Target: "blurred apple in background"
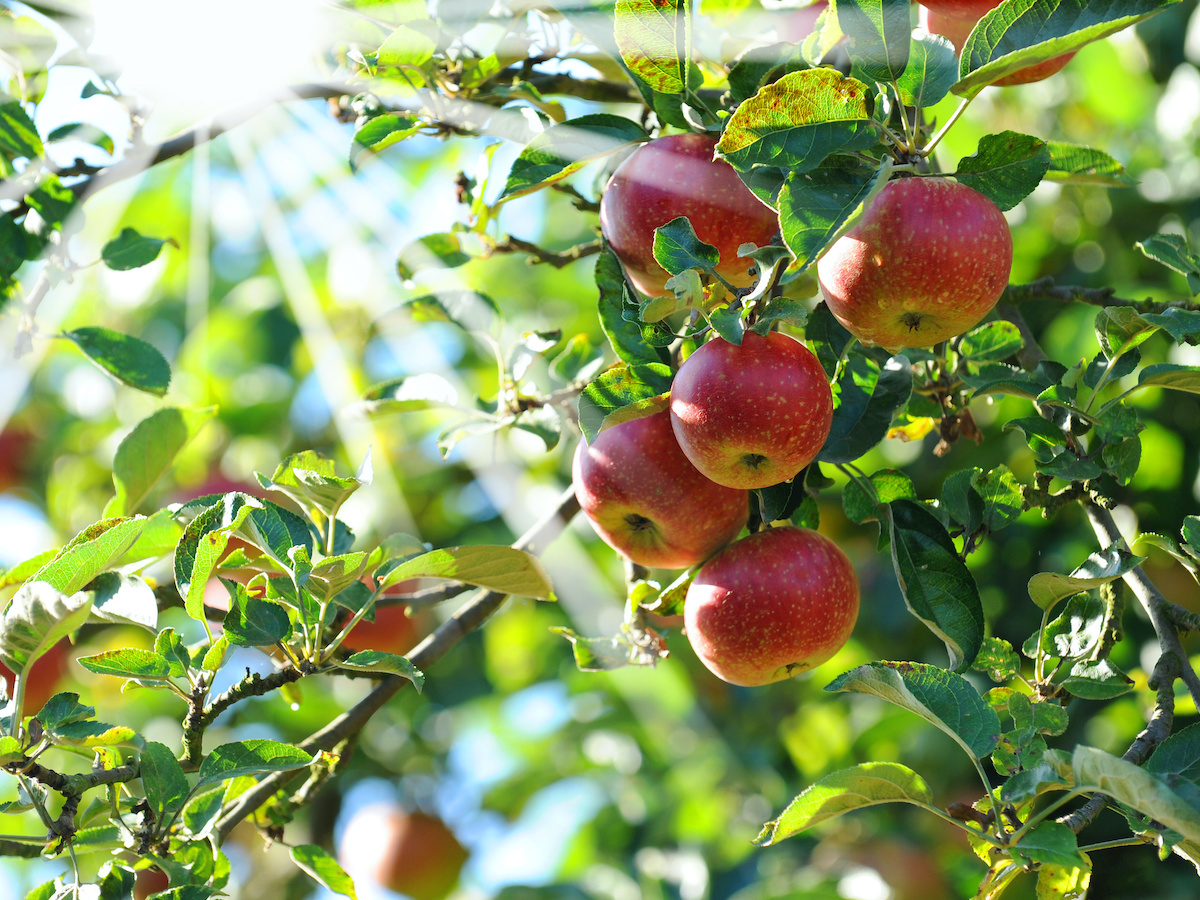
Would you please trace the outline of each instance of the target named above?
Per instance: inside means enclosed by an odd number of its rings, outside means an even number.
[[[338,860],[351,877],[406,895],[416,900],[443,900],[455,886],[468,854],[449,827],[439,819],[422,812],[406,812],[395,804],[379,803],[363,807],[352,814],[338,843]]]

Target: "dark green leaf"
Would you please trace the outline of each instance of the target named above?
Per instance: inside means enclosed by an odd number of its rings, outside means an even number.
[[[983,16],[961,49],[959,80],[953,92],[972,97],[986,86],[1020,69],[1057,57],[1122,30],[1172,5],[1176,0],[1011,0]]]
[[[1018,327],[1008,320],[998,320],[977,326],[962,336],[959,342],[958,351],[966,359],[978,362],[1002,360],[1020,351],[1024,346],[1024,340]]]
[[[1146,320],[1133,307],[1121,306],[1119,307],[1107,307],[1098,312],[1095,321],[1095,328],[1101,348],[1108,359],[1114,359],[1142,344],[1158,330],[1157,326]]]
[[[1079,852],[1076,835],[1067,825],[1054,821],[1043,821],[1024,835],[1012,847],[1013,858],[1032,864],[1066,866],[1091,871],[1089,859]]]
[[[1001,729],[996,713],[964,677],[924,663],[877,662],[859,666],[836,679],[824,689],[831,692],[849,691],[872,695],[912,712],[937,727],[953,739],[975,760],[981,760],[991,753],[998,743]]]
[[[852,62],[872,80],[887,83],[895,81],[903,75],[908,65],[912,30],[910,4],[905,0],[838,0],[836,8],[839,27],[849,39],[849,54]]]
[[[43,155],[43,146],[36,127],[21,102],[0,94],[4,101],[0,106],[0,150],[14,157],[33,160]]]
[[[292,625],[286,609],[280,604],[251,595],[242,584],[223,580],[227,588],[232,588],[230,608],[223,620],[223,631],[233,645],[252,647],[270,647],[286,639],[292,633]]]
[[[264,739],[252,739],[244,741],[222,744],[211,751],[199,767],[197,787],[207,784],[219,783],[239,776],[278,771],[286,771],[304,767],[312,763],[313,758],[309,753],[291,745]]]
[[[628,118],[609,114],[590,114],[554,125],[530,141],[515,160],[499,200],[505,200],[532,192],[567,177],[591,161],[619,151],[636,142],[645,141],[648,136],[642,127]]]
[[[1049,168],[1051,160],[1049,150],[1045,142],[1038,138],[1009,131],[998,134],[987,135],[980,139],[976,154],[960,161],[955,177],[961,183],[968,185],[986,196],[1002,210],[1012,209],[1035,189]]]
[[[653,252],[655,260],[673,275],[694,267],[712,275],[719,260],[719,252],[717,248],[700,240],[689,220],[685,216],[680,216],[655,229]]]
[[[54,175],[47,175],[42,180],[39,186],[27,196],[26,201],[41,217],[48,225],[57,226],[64,221],[73,209],[77,201],[73,192]],[[0,130],[7,124],[0,107]]]
[[[1061,681],[1061,685],[1071,694],[1082,699],[1101,700],[1108,700],[1128,693],[1134,689],[1134,682],[1114,664],[1109,659],[1091,661],[1081,661],[1074,664],[1066,677]]]
[[[974,489],[974,479],[983,474],[982,470],[976,467],[970,467],[953,472],[945,479],[940,497],[941,503],[952,518],[963,526],[964,533],[968,535],[976,533],[983,523],[984,506],[982,496]]]
[[[1166,363],[1147,366],[1139,372],[1138,388],[1153,386],[1158,386],[1191,393],[1200,393],[1200,366],[1191,366]]]
[[[892,356],[881,369],[877,363],[863,352],[853,352],[846,362],[841,375],[833,385],[835,406],[830,434],[818,457],[820,461],[830,463],[852,462],[883,440],[891,426],[894,414],[907,403],[911,392],[912,378],[911,363],[903,356]]]
[[[1001,465],[987,473],[980,473],[972,478],[972,485],[983,501],[983,524],[991,531],[997,531],[1015,522],[1024,510],[1024,489],[1007,466]]]
[[[894,469],[883,469],[872,474],[869,479],[871,490],[867,492],[859,480],[852,480],[843,488],[842,500],[844,510],[849,520],[858,524],[878,519],[880,505],[889,503],[897,499],[917,500],[917,495],[912,480],[902,471]]]
[[[899,499],[887,505],[887,521],[890,532],[893,564],[906,604],[911,612],[945,643],[952,668],[960,672],[970,666],[982,645],[984,634],[984,619],[978,588],[972,575],[956,551],[952,540],[941,522],[923,506],[908,499]]]
[[[240,526],[260,500],[236,492],[222,496],[220,501],[204,510],[186,526],[177,546],[174,558],[174,572],[177,589],[185,604],[185,609],[192,618],[202,620],[204,616],[203,597],[204,587],[225,550],[232,530]]]
[[[104,245],[101,256],[104,262],[110,269],[123,271],[140,267],[148,264],[157,258],[164,244],[178,245],[172,240],[152,238],[142,235],[133,228],[125,227],[117,236]]]
[[[1158,233],[1133,245],[1149,258],[1185,276],[1190,290],[1194,294],[1200,294],[1200,257],[1192,253],[1185,237],[1174,233]]]
[[[647,365],[617,365],[603,372],[582,391],[579,401],[579,423],[586,439],[592,441],[609,419],[616,411],[627,411],[635,414],[645,408],[664,405],[661,399],[669,391],[673,375],[671,368],[659,362]]]
[[[848,230],[878,193],[883,189],[891,170],[891,162],[886,158],[878,169],[861,166],[827,166],[801,174],[789,173],[778,198],[781,232],[784,242],[796,259],[795,269],[802,272],[810,268],[841,234]]]
[[[601,327],[616,354],[622,361],[634,366],[650,363],[666,363],[667,355],[656,347],[649,344],[643,339],[643,332],[636,320],[632,321],[625,316],[625,278],[619,261],[613,252],[606,248],[597,258],[595,269],[595,279],[599,292],[598,310]]]
[[[953,44],[939,34],[918,33],[913,35],[907,67],[897,83],[903,103],[907,106],[921,108],[932,106],[945,97],[958,78],[958,62]]]
[[[990,636],[985,638],[971,668],[974,670],[986,673],[996,683],[1007,683],[1020,672],[1020,658],[1010,643],[1000,638]]]
[[[1161,313],[1142,313],[1143,319],[1169,333],[1177,343],[1186,343],[1194,345],[1200,342],[1200,310],[1190,310],[1177,307],[1170,307]]]
[[[967,363],[957,369],[957,374],[969,387],[973,388],[975,397],[993,393],[1011,394],[1033,400],[1058,379],[1049,377],[1040,368],[1031,373],[1017,367],[999,363],[985,363],[981,364]]]
[[[1146,771],[1163,778],[1185,780],[1200,788],[1200,723],[1195,723],[1183,728],[1165,739],[1155,750],[1145,764]]]
[[[818,68],[789,73],[777,81],[764,87],[753,97],[740,104],[728,121],[717,147],[718,154],[739,170],[747,171],[757,165],[781,167],[796,175],[816,169],[830,153],[866,149],[879,140],[871,119],[871,103],[868,87],[856,79],[843,76],[834,69]]]
[[[147,802],[154,815],[154,822],[165,825],[182,806],[190,791],[188,781],[178,760],[168,747],[158,742],[147,741],[140,757],[140,775]]]
[[[171,380],[170,366],[165,358],[154,346],[140,339],[101,327],[82,327],[60,335],[75,343],[93,362],[120,382],[134,388],[160,397],[166,394]]]

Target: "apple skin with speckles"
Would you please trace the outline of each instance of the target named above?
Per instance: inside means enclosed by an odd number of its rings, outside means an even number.
[[[737,686],[760,686],[790,678],[829,660],[851,637],[859,609],[859,587],[854,567],[844,552],[829,538],[809,529],[787,526],[761,531],[734,542],[700,568],[688,590],[684,606],[685,634],[701,662],[720,679]]]
[[[681,216],[687,216],[699,239],[717,248],[720,258],[715,270],[737,288],[753,285],[752,259],[738,256],[738,248],[746,242],[765,247],[779,231],[778,215],[754,196],[727,161],[713,159],[718,135],[687,133],[658,138],[640,146],[615,169],[602,196],[599,215],[603,237],[620,261],[631,284],[648,297],[670,296],[665,284],[671,275],[653,258],[654,230]]]
[[[800,342],[776,331],[764,336],[748,331],[739,346],[718,337],[708,341],[683,362],[671,387],[671,425],[685,455],[699,471],[713,481],[732,488],[756,489],[790,480],[816,457],[828,436],[832,422],[833,402],[829,381],[817,357]]]
[[[941,2],[925,3],[920,7],[919,18],[920,25],[928,32],[941,35],[949,40],[959,54],[967,38],[981,17],[999,4],[999,0],[942,0]],[[1049,77],[1064,68],[1074,56],[1076,51],[1072,51],[1042,62],[1022,68],[994,82],[995,86],[1008,87],[1037,82]]]
[[[890,181],[874,199],[859,222],[835,242],[817,264],[818,286],[832,314],[859,340],[895,352],[905,347],[928,347],[962,333],[981,321],[997,302],[1007,286],[1013,258],[1013,242],[1007,221],[994,202],[967,185],[941,177],[911,177]]]
[[[600,433],[590,446],[580,441],[573,462],[573,478],[581,509],[601,538],[610,546],[639,566],[683,569],[706,560],[736,537],[748,519],[749,492],[718,485],[697,471],[682,452],[673,433],[667,409],[652,415],[619,423]]]

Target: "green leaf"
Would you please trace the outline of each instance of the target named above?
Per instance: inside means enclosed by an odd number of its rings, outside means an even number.
[[[868,478],[872,488],[871,492],[866,491],[858,480],[852,480],[844,487],[842,496],[843,508],[849,520],[857,524],[862,524],[867,521],[878,520],[878,505],[889,503],[897,499],[917,500],[916,489],[911,479],[902,471],[895,469],[884,469],[874,473]]]
[[[22,585],[8,602],[0,621],[0,659],[10,670],[24,677],[34,662],[53,646],[83,625],[90,611],[91,599],[87,593],[79,592],[69,595],[43,580],[33,580]]]
[[[166,824],[182,806],[191,790],[188,781],[179,762],[171,750],[163,744],[148,740],[140,756],[140,775],[146,799],[154,816],[154,820],[161,827]]]
[[[1142,241],[1134,243],[1134,247],[1142,252],[1147,257],[1185,276],[1192,295],[1200,294],[1200,257],[1191,252],[1187,239],[1181,235],[1170,233],[1158,233]]]
[[[170,668],[170,676],[178,678],[186,676],[192,664],[191,654],[180,635],[171,626],[161,630],[156,637],[154,651],[168,660]]]
[[[1022,68],[1052,59],[1122,30],[1172,5],[1178,0],[1010,0],[983,16],[961,49],[960,62],[960,79],[953,89],[956,94],[972,97],[986,86]]]
[[[963,358],[977,362],[1001,360],[1013,355],[1023,349],[1025,343],[1019,328],[1013,323],[1006,320],[998,320],[979,325],[969,331],[960,338],[958,351]]]
[[[419,68],[431,60],[437,47],[437,42],[428,32],[437,28],[430,18],[422,16],[411,18],[407,23],[399,25],[385,40],[377,50],[377,64],[381,67],[390,67]]]
[[[1147,366],[1140,371],[1137,388],[1152,386],[1158,386],[1191,393],[1200,393],[1200,366],[1191,366],[1166,363]]]
[[[339,476],[335,461],[312,450],[305,450],[290,456],[280,464],[269,479],[258,474],[257,480],[264,489],[283,493],[303,508],[314,507],[327,517],[332,518],[344,502],[361,487],[370,484],[372,480],[371,456],[369,451],[355,476]]]
[[[1010,643],[1000,638],[988,636],[984,640],[971,666],[972,669],[986,674],[996,683],[1007,683],[1020,672],[1020,658]]]
[[[117,236],[104,245],[100,256],[109,269],[123,271],[138,268],[153,262],[158,256],[163,246],[167,244],[178,247],[175,241],[168,239],[160,239],[143,236],[133,228],[125,227]]]
[[[999,720],[995,712],[968,681],[959,675],[924,663],[878,662],[864,665],[845,673],[824,689],[831,692],[848,691],[872,695],[914,713],[947,734],[977,761],[991,753],[999,741],[1001,730]]]
[[[77,200],[74,193],[54,175],[47,175],[42,180],[39,186],[26,197],[27,204],[37,212],[49,226],[59,226],[73,210]],[[0,130],[6,124],[2,110],[0,110]]]
[[[817,459],[827,463],[844,463],[856,460],[883,440],[891,426],[894,414],[908,402],[912,386],[911,364],[906,357],[898,355],[890,358],[882,368],[863,351],[850,354],[839,378],[832,385],[835,406],[830,433]]]
[[[1161,313],[1145,313],[1141,315],[1143,319],[1169,333],[1176,343],[1186,343],[1194,345],[1200,342],[1200,310],[1191,310],[1178,307],[1170,307]]]
[[[115,145],[113,139],[105,132],[94,125],[87,123],[74,122],[62,125],[52,130],[46,137],[46,143],[68,140],[81,141],[103,149],[111,156],[115,151]]]
[[[1044,141],[1032,136],[1006,131],[999,134],[987,135],[980,139],[976,154],[960,161],[955,177],[960,182],[973,188],[986,196],[1002,210],[1012,209],[1035,189],[1049,168],[1051,160],[1049,149]]]
[[[489,332],[502,321],[499,308],[490,296],[470,290],[448,290],[404,300],[403,305],[416,321],[442,321],[449,322],[468,332]]]
[[[717,153],[738,170],[747,171],[757,165],[781,167],[796,175],[815,169],[833,152],[860,150],[871,147],[878,139],[871,117],[871,103],[868,86],[829,67],[792,72],[764,87],[753,97],[740,104],[728,121],[717,145]]]
[[[891,172],[892,162],[886,157],[877,170],[863,166],[831,165],[800,174],[789,173],[778,196],[781,233],[785,244],[797,259],[793,267],[798,273],[808,270],[841,235],[851,228],[869,204],[883,188]]]
[[[342,868],[334,857],[319,845],[312,844],[296,845],[291,848],[291,858],[296,865],[324,888],[334,893],[357,900],[353,879]]]
[[[356,409],[367,415],[379,415],[444,408],[457,408],[458,398],[456,389],[446,378],[435,373],[419,373],[411,376],[401,376],[373,386],[366,391]]]
[[[292,745],[264,739],[249,740],[222,744],[211,751],[199,766],[197,787],[218,783],[241,776],[266,772],[287,771],[305,767],[312,763],[313,757],[305,751]]]
[[[1061,601],[1082,592],[1096,588],[1120,578],[1145,560],[1115,547],[1091,554],[1087,560],[1070,575],[1048,572],[1035,574],[1028,582],[1028,589],[1031,598],[1039,608],[1048,611]]]
[[[157,630],[158,603],[153,590],[143,577],[136,575],[127,575],[113,570],[99,574],[87,587],[92,597],[92,615],[102,621],[120,624],[129,624],[139,626],[153,632]]]
[[[1113,663],[1106,659],[1090,661],[1081,661],[1074,664],[1066,677],[1061,680],[1061,686],[1074,696],[1084,699],[1097,700],[1108,700],[1128,693],[1134,689],[1134,682]]]
[[[412,578],[427,577],[442,578],[473,585],[501,593],[540,599],[553,599],[554,595],[549,578],[538,559],[527,552],[506,546],[488,545],[471,545],[432,550],[401,563],[389,572],[377,585],[381,590]]]
[[[566,178],[591,161],[613,154],[648,138],[646,131],[635,122],[625,117],[608,114],[592,114],[578,117],[552,126],[529,142],[514,161],[505,186],[498,200],[503,201],[530,193]]]
[[[999,530],[1015,522],[1024,511],[1024,489],[1007,466],[1001,465],[987,473],[981,473],[972,477],[972,487],[983,500],[983,524],[992,532]]]
[[[1090,861],[1079,851],[1076,835],[1067,825],[1053,821],[1043,821],[1024,835],[1012,846],[1011,851],[1015,859],[1030,864],[1063,866],[1084,871],[1090,871]]]
[[[286,609],[280,604],[249,594],[243,584],[223,580],[227,588],[232,588],[230,608],[222,623],[223,631],[232,645],[251,647],[270,647],[286,639],[292,633],[292,624]]]
[[[37,571],[29,580],[45,582],[66,594],[75,594],[99,575],[119,562],[135,543],[149,520],[141,515],[130,518],[112,518],[103,520],[83,530]]]
[[[777,819],[767,823],[754,842],[760,846],[769,846],[821,823],[855,810],[890,802],[904,802],[927,808],[932,804],[932,793],[922,777],[903,765],[887,762],[869,762],[831,773],[810,786],[794,799]]]
[[[918,32],[912,36],[908,65],[897,83],[902,101],[906,106],[924,108],[934,105],[945,97],[958,78],[958,62],[953,44],[941,35]]]
[[[688,0],[617,0],[615,7],[614,32],[617,47],[626,66],[653,91],[664,94],[682,94],[690,88],[686,62],[690,59],[690,13]]]
[[[170,675],[170,665],[166,657],[153,651],[136,648],[123,648],[104,652],[90,656],[81,657],[77,660],[84,669],[97,674],[140,680],[166,680]]]
[[[688,269],[695,268],[711,274],[719,261],[719,252],[717,248],[700,240],[689,220],[684,216],[680,216],[655,229],[653,248],[654,257],[670,274],[675,275]]]
[[[239,493],[223,495],[221,501],[206,509],[186,526],[177,546],[174,558],[174,572],[177,589],[184,601],[187,614],[196,620],[204,620],[203,594],[205,585],[226,549],[231,532],[242,524],[261,501]]]
[[[411,282],[418,271],[428,268],[447,269],[457,268],[471,261],[473,257],[463,249],[462,241],[459,235],[454,233],[436,233],[424,236],[405,245],[398,254],[396,264],[397,273],[403,282]],[[405,301],[409,307],[427,298]],[[470,291],[452,292],[466,296],[472,295]]]
[[[1082,868],[1044,863],[1037,868],[1037,900],[1085,900],[1091,881],[1091,872]]]
[[[1157,746],[1144,767],[1146,771],[1169,781],[1175,779],[1187,781],[1200,788],[1200,723],[1194,723],[1169,736]]]
[[[160,409],[138,423],[121,442],[117,449],[113,463],[114,496],[105,507],[105,517],[124,515],[137,510],[159,481],[173,466],[180,452],[193,441],[203,426],[216,415],[217,407],[190,409],[170,407]]]
[[[837,0],[836,9],[839,27],[849,39],[848,51],[852,63],[872,80],[886,83],[895,81],[903,75],[908,65],[912,30],[910,4],[905,0]]]
[[[356,171],[366,157],[376,154],[390,146],[418,133],[424,124],[421,120],[408,116],[397,114],[384,114],[372,117],[357,127],[351,146],[349,157],[349,164],[352,171]]]
[[[1109,360],[1119,357],[1143,343],[1157,331],[1157,327],[1145,319],[1132,307],[1123,306],[1119,307],[1107,307],[1098,312],[1095,321],[1095,328],[1101,349]]]
[[[592,441],[605,424],[617,424],[612,418],[614,413],[629,411],[635,417],[644,410],[662,406],[674,374],[668,365],[658,363],[645,365],[616,365],[603,372],[582,391],[579,401],[579,423],[586,440]]]
[[[594,272],[595,281],[599,291],[598,310],[601,327],[618,358],[632,366],[667,363],[667,356],[658,348],[646,342],[639,324],[625,315],[626,304],[625,299],[626,291],[624,274],[619,261],[613,252],[607,248],[598,255]]]
[[[0,151],[17,158],[25,158],[32,161],[43,155],[44,149],[36,127],[20,101],[0,94],[0,98],[5,102],[0,103]]]
[[[1184,836],[1188,840],[1194,842],[1200,840],[1200,812],[1154,775],[1138,766],[1093,747],[1079,745],[1073,751],[1072,764],[1077,789],[1092,789],[1108,795]]]
[[[419,693],[423,688],[425,677],[423,673],[405,657],[376,650],[363,650],[355,653],[345,660],[336,664],[341,668],[353,671],[372,672],[401,676],[411,681]]]
[[[166,395],[171,379],[170,367],[164,356],[152,345],[140,339],[101,327],[84,327],[63,333],[61,337],[72,341],[91,361],[123,384],[160,397]]]
[[[1045,177],[1058,183],[1091,184],[1114,187],[1136,186],[1137,179],[1127,174],[1122,164],[1103,151],[1089,147],[1056,141],[1047,141],[1047,147],[1050,153],[1051,163]]]
[[[958,554],[944,526],[927,508],[911,500],[899,499],[886,506],[894,569],[908,609],[945,643],[951,665],[957,672],[966,669],[974,660],[984,639],[984,618],[978,588],[972,575]]]

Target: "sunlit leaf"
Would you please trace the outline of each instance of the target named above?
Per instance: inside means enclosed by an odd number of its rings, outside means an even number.
[[[64,333],[60,336],[75,343],[92,362],[120,382],[134,388],[160,397],[166,395],[171,379],[170,367],[164,356],[152,345],[138,338],[101,327],[82,327]]]

